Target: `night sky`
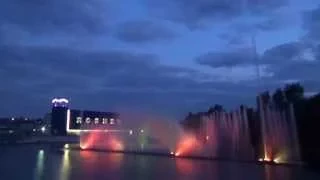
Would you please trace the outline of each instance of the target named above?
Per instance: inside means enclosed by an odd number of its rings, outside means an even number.
[[[264,89],[274,90],[286,83],[300,81],[305,87],[308,95],[320,90],[320,3],[314,0],[107,0],[0,0],[0,116],[42,116],[50,110],[50,102],[53,97],[68,97],[73,108],[107,111],[135,111],[160,114],[170,117],[181,117],[189,111],[205,110],[211,105],[218,103],[222,104],[227,108],[232,108],[242,103],[254,105],[257,91]],[[260,66],[260,81],[257,76],[251,40],[255,36]]]

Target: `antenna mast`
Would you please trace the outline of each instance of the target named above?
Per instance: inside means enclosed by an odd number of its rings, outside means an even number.
[[[259,59],[257,51],[256,39],[254,33],[252,36],[252,45],[253,55],[253,59],[256,65],[256,71],[257,79],[258,89],[257,87],[258,93],[260,93],[259,91],[261,90],[260,87],[261,89],[260,85],[261,87],[260,80],[261,82],[260,70],[260,66]]]

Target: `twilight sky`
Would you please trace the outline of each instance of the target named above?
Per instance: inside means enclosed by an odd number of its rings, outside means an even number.
[[[211,105],[219,103],[230,109],[242,103],[254,105],[256,92],[264,90],[273,90],[289,82],[301,81],[309,94],[320,90],[320,3],[315,0],[108,0],[0,0],[0,116],[24,115],[29,116],[41,116],[50,110],[50,100],[54,97],[68,97],[73,108],[107,111],[135,111],[160,114],[173,117],[181,117],[189,111],[205,110]],[[255,36],[260,67],[260,80],[257,76],[251,38]]]

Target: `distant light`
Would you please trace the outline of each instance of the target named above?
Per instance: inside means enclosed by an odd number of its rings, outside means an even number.
[[[33,129],[33,132],[36,132],[36,129]]]
[[[12,117],[11,120],[14,121],[16,119]]]
[[[25,120],[28,120],[28,118],[25,118]]]
[[[133,134],[133,130],[130,130],[129,133],[131,136]]]
[[[42,132],[44,133],[46,131],[46,127],[44,125],[41,129]]]
[[[64,147],[66,149],[70,148],[69,147],[69,144],[65,144]]]
[[[175,156],[179,156],[180,154],[181,153],[177,152],[176,151]]]
[[[13,130],[9,130],[10,135],[11,134],[15,132]]]
[[[171,151],[170,154],[173,155],[174,155],[174,152]]]
[[[263,160],[263,158],[259,158],[258,161],[262,162]]]
[[[39,152],[40,155],[43,155],[44,154],[44,150],[40,149]]]
[[[206,136],[206,140],[209,140],[209,136]]]
[[[142,133],[144,133],[144,130],[142,129],[139,131]]]

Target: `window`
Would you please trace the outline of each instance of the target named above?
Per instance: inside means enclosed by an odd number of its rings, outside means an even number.
[[[76,120],[76,124],[81,124],[82,122],[82,117],[77,117]]]

